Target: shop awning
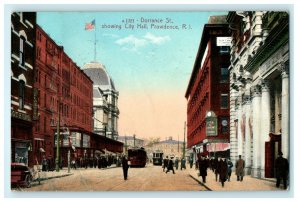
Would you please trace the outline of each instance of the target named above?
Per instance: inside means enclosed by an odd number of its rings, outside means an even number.
[[[212,152],[225,151],[230,149],[230,143],[209,143],[211,144],[207,144],[207,150],[208,152]]]

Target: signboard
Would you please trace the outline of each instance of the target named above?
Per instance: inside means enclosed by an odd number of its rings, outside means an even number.
[[[231,37],[217,37],[217,46],[231,46],[232,37],[231,39]]]
[[[210,112],[207,112],[206,119],[206,136],[217,136],[218,132],[218,124],[216,115],[212,112],[208,111]]]

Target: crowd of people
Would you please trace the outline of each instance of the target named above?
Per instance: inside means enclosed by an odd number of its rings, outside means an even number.
[[[220,157],[208,157],[203,155],[199,155],[195,164],[196,169],[199,170],[198,176],[202,178],[202,182],[206,184],[206,178],[208,173],[207,170],[210,169],[214,173],[216,182],[220,182],[222,187],[224,187],[226,181],[230,182],[233,168],[234,165],[230,158]],[[282,179],[284,189],[287,189],[287,182],[289,171],[289,165],[288,160],[282,157],[282,152],[279,152],[278,157],[275,162],[276,187],[280,188],[280,183]],[[179,164],[179,160],[177,157],[174,161],[174,157],[170,157],[166,156],[163,160],[162,169],[163,167],[163,172],[167,173],[172,170],[174,175],[175,173],[174,168],[174,164],[177,171],[178,170]],[[241,182],[244,180],[245,172],[245,161],[243,160],[240,154],[235,164],[235,168],[236,180]],[[181,165],[180,167],[182,171],[182,169],[186,169],[186,161],[184,157],[180,161]],[[193,158],[189,158],[190,170],[193,166]]]
[[[106,168],[114,164],[118,167],[122,166],[121,165],[121,159],[119,156],[107,155],[98,155],[100,156],[90,157],[81,157],[75,158],[75,157],[71,159],[70,164],[71,169],[86,168],[84,169],[91,168],[97,168],[101,169],[102,168]],[[42,171],[54,171],[55,169],[55,162],[54,158],[50,157],[46,158],[44,155],[41,163],[42,165]],[[61,159],[59,165],[60,169],[62,168],[64,163],[63,159]]]

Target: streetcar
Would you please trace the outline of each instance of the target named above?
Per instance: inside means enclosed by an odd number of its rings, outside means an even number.
[[[153,165],[162,165],[163,161],[163,152],[159,150],[157,150],[153,152]]]
[[[128,163],[130,167],[145,167],[147,159],[147,154],[144,148],[142,147],[134,147],[136,148],[132,148],[128,149]]]

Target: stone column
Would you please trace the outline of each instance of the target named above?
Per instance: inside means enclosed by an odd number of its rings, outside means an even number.
[[[238,130],[237,131],[238,135],[237,133],[237,141],[238,145],[237,143],[238,149],[238,155],[242,155],[243,157],[243,143],[242,130],[241,125],[242,127],[242,113],[243,115],[242,109],[242,105],[241,94],[238,98],[238,102],[237,117],[238,120],[237,125]],[[241,93],[241,88],[240,91]]]
[[[251,107],[250,92],[244,96],[244,102],[245,120],[245,158],[245,165],[246,169],[245,171],[248,176],[251,172],[251,145],[252,147],[251,142],[250,125],[249,123],[250,119],[251,111]]]
[[[251,174],[253,177],[257,177],[260,178],[261,176],[261,171],[260,173],[261,165],[261,154],[260,147],[261,149],[260,142],[260,134],[261,120],[260,115],[261,117],[261,90],[259,85],[257,85],[252,87],[252,94],[253,98],[252,99],[253,119],[253,162]]]
[[[281,64],[282,78],[282,114],[281,118],[282,122],[281,121],[282,127],[281,131],[282,137],[282,150],[283,156],[289,159],[289,113],[289,72],[288,70],[289,66],[287,62],[287,64],[282,62]]]
[[[270,140],[269,135],[271,127],[271,110],[270,103],[271,105],[270,98],[270,81],[269,81],[265,79],[265,80],[262,81],[262,90],[261,109],[262,113],[261,114],[261,129],[260,133],[261,145],[260,144],[261,150],[260,149],[261,155],[261,177],[263,178],[265,175],[265,142],[269,141]]]
[[[230,92],[230,156],[231,160],[235,165],[235,163],[237,159],[238,154],[237,153],[237,141],[236,134],[235,121],[237,118],[237,116],[235,106],[235,102],[237,95],[237,90],[231,87]],[[235,166],[233,169],[234,170]]]

